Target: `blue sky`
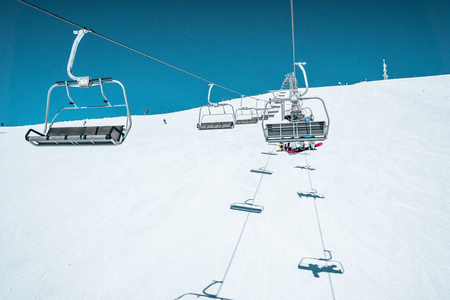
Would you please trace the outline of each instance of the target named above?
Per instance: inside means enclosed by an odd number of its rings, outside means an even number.
[[[70,2],[43,0],[29,0],[33,4],[100,33],[216,83],[248,95],[262,93],[279,88],[285,74],[292,71],[292,49],[290,25],[290,0],[269,1],[265,0],[215,1],[208,0],[172,1],[103,0]],[[294,1],[296,60],[307,62],[306,68],[310,85],[317,87],[382,79],[382,60],[386,59],[389,78],[399,78],[445,74],[450,74],[450,1],[416,1],[390,0],[368,1]],[[0,4],[0,28],[3,36],[0,51],[0,121],[9,126],[43,123],[44,119],[47,90],[56,81],[68,80],[66,66],[76,27],[42,13],[14,0],[3,0]],[[75,76],[111,77],[122,82],[126,87],[132,114],[143,114],[146,108],[153,114],[184,110],[206,104],[208,85],[204,82],[88,33],[80,43],[73,69]],[[212,90],[212,100],[230,99],[239,96],[216,87]],[[55,105],[67,104],[65,99]]]

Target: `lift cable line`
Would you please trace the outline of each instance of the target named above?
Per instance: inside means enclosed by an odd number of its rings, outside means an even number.
[[[224,283],[230,268],[233,261],[239,245],[244,232],[251,213],[252,212],[248,212],[243,226],[237,242],[230,260],[221,282],[220,286],[217,292],[218,296],[220,292]],[[254,195],[252,201],[253,199],[252,204],[254,203],[256,196],[261,185],[262,180],[265,174],[261,174],[260,180],[257,187]],[[272,156],[270,154],[266,163],[265,167],[266,169],[268,165]],[[272,152],[276,149],[273,149],[272,151]]]
[[[206,82],[210,84],[213,84],[219,87],[234,93],[258,100],[263,100],[250,96],[248,96],[242,93],[226,87],[213,82],[209,80],[197,75],[183,69],[174,65],[157,58],[146,53],[124,44],[101,34],[96,32],[93,30],[66,19],[62,17],[48,11],[23,0],[18,0],[18,1],[31,7],[42,12],[72,25],[85,30],[99,37],[109,41],[123,47],[156,61],[189,75]]]
[[[331,254],[329,250],[326,250],[322,231],[319,216],[317,207],[316,202],[316,197],[313,198],[315,210],[319,231],[324,255],[324,260],[327,267],[329,267],[328,265],[327,254],[329,254],[331,260]],[[333,300],[334,299],[336,299],[335,296],[334,290],[330,273],[328,271],[328,277],[330,285]],[[310,173],[310,169],[307,169],[309,180],[311,190],[314,191],[313,187]],[[308,163],[307,155],[305,155],[306,165],[310,165]]]
[[[196,293],[186,293],[174,299],[177,300],[189,295],[196,296],[197,298],[202,297],[207,298],[211,298],[221,300],[229,300],[231,299],[220,297],[219,295],[231,266],[238,248],[242,239],[244,232],[250,216],[251,212],[247,212],[247,215],[242,228],[238,239],[227,267],[223,277],[221,281],[217,281],[215,280],[210,284],[203,290],[202,294]],[[261,174],[260,180],[257,187],[254,195],[252,200],[252,204],[253,204],[261,184],[264,174]],[[214,285],[218,285],[217,292],[213,293],[207,292],[208,289]],[[268,165],[270,160],[273,155],[269,155],[269,157],[266,163],[265,168]],[[274,154],[275,148],[269,153]]]
[[[293,77],[296,78],[295,76],[296,74],[295,66],[296,62],[295,57],[295,50],[294,33],[294,24],[293,7],[293,0],[290,0],[291,10],[291,26],[292,38],[293,56]],[[296,87],[297,89],[297,86],[295,86]],[[295,84],[296,85],[296,81]]]

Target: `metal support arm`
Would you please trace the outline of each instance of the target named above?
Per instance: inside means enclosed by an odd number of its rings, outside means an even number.
[[[218,105],[215,103],[211,103],[210,100],[211,90],[214,85],[214,83],[209,84],[210,87],[208,93],[208,103],[211,105]]]
[[[299,67],[302,71],[304,78],[306,88],[305,89],[299,96],[301,97],[305,95],[307,92],[309,88],[308,84],[307,75],[306,77],[306,72],[303,66],[304,64],[305,66],[306,62],[297,62],[299,63],[295,63],[295,65],[299,66]]]
[[[88,33],[89,31],[85,29],[81,29],[83,30],[74,31],[74,32],[77,36],[74,41],[72,47],[67,66],[67,72],[69,77],[78,82],[79,87],[83,88],[84,87],[89,87],[90,85],[90,80],[91,78],[89,76],[79,77],[73,75],[72,72],[72,68],[76,53],[78,45],[82,38],[83,38],[84,34]]]

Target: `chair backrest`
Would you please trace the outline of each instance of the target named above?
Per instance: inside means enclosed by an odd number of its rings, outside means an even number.
[[[315,121],[313,122],[295,122],[289,123],[267,124],[266,127],[266,139],[276,141],[289,141],[314,139],[319,140],[325,140],[327,133],[326,121]]]

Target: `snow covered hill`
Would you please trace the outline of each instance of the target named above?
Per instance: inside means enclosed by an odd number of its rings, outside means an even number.
[[[331,119],[329,139],[309,156],[278,153],[277,157],[260,154],[275,149],[264,141],[260,124],[236,126],[233,130],[200,131],[196,129],[198,109],[163,115],[135,116],[130,134],[124,144],[118,147],[34,147],[24,140],[28,127],[0,127],[0,299],[174,299],[186,293],[199,293],[214,280],[222,280],[227,273],[218,296],[235,299],[333,299],[333,292],[336,299],[448,299],[450,295],[450,236],[450,158],[450,75],[441,76],[369,82],[352,85],[309,89],[308,96],[319,96],[325,100]],[[320,272],[317,279],[311,271],[298,269],[299,262],[306,257],[323,258],[321,232],[325,247],[346,270],[343,274]],[[247,213],[230,210],[230,204],[255,197],[255,203],[264,206],[263,213],[250,215],[246,224]],[[325,195],[325,199],[300,198],[296,192],[311,190],[308,171],[303,168],[308,162],[315,170],[309,172],[313,188]],[[251,174],[250,169],[266,166],[274,175]],[[207,291],[217,293],[218,284]],[[30,126],[42,131],[42,125]],[[191,295],[181,299],[196,299]]]

